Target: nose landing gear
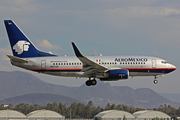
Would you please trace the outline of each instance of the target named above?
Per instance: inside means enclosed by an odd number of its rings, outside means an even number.
[[[86,85],[89,86],[93,85],[91,86],[93,86],[97,84],[97,80],[96,82],[95,77],[92,81],[89,77],[89,80],[86,81]]]
[[[157,84],[158,83],[158,79],[157,81],[156,79],[159,77],[155,76],[155,80],[153,82],[155,83],[153,84]]]
[[[158,80],[154,80],[154,84],[157,84],[158,82]]]

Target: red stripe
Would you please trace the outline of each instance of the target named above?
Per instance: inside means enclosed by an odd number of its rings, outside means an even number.
[[[35,71],[48,70],[53,70],[51,71],[56,70],[84,70],[81,68],[77,69],[31,69],[29,70]]]
[[[148,70],[161,69],[177,69],[175,68],[121,68],[124,69],[133,70],[131,69],[136,70],[144,70],[142,69]]]

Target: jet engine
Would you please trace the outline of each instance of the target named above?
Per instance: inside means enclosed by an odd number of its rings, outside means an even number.
[[[129,75],[129,71],[125,69],[113,69],[115,70],[110,70],[106,73],[107,75],[108,76],[104,78],[100,78],[101,81],[114,81],[122,79],[128,79]]]

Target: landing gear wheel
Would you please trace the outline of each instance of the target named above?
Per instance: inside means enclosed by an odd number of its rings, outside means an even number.
[[[91,86],[91,80],[87,80],[86,83],[87,86]]]
[[[91,85],[96,85],[97,83],[97,81],[95,79],[91,81]]]
[[[157,84],[159,82],[156,80],[154,80],[154,84]]]

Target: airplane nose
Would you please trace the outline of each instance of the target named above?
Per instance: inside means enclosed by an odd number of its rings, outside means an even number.
[[[176,66],[175,66],[171,64],[171,69],[172,69],[176,70]]]

